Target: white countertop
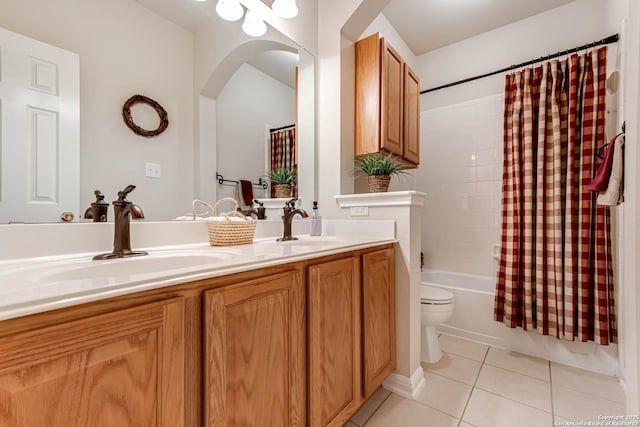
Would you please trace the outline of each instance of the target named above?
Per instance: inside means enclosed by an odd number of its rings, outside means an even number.
[[[99,261],[91,260],[95,252],[62,256],[28,258],[0,261],[0,320],[8,319],[137,292],[281,264],[375,246],[396,241],[387,237],[319,237],[299,236],[299,240],[291,242],[276,242],[274,238],[255,239],[253,244],[223,247],[212,247],[205,243],[146,248],[136,248],[150,252],[145,256]]]

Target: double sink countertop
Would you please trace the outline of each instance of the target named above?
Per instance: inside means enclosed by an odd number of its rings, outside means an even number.
[[[312,237],[303,235],[297,240],[279,243],[275,237],[255,239],[253,244],[219,247],[213,247],[206,243],[138,248],[150,254],[143,256],[96,261],[91,258],[97,253],[79,253],[46,257],[25,258],[0,261],[0,320],[8,319],[142,291],[298,261],[360,249],[387,243],[395,243],[395,239],[384,235],[376,237],[336,236]]]

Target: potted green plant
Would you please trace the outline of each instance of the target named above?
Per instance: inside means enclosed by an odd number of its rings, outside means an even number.
[[[266,174],[267,179],[269,180],[274,188],[276,198],[286,198],[291,197],[292,187],[296,182],[296,172],[286,168],[274,168]]]
[[[368,176],[368,183],[370,192],[384,192],[388,191],[389,184],[391,176],[404,173],[406,165],[398,161],[396,157],[390,154],[386,155],[379,153],[372,153],[356,159],[355,164],[356,173],[363,173]]]

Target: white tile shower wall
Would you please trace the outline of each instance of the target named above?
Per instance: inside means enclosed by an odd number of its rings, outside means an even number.
[[[427,193],[427,202],[423,211],[422,249],[425,256],[425,267],[435,269],[490,276],[495,275],[496,262],[491,256],[491,245],[500,242],[500,230],[502,163],[502,121],[503,95],[495,95],[471,101],[423,111],[421,115],[421,126],[423,159],[416,181],[416,190]]]

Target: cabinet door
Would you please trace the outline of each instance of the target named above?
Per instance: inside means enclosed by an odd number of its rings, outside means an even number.
[[[0,425],[17,427],[124,426],[184,426],[184,305],[182,299],[172,299],[9,336],[0,339]]]
[[[205,426],[301,426],[306,424],[305,303],[304,287],[299,273],[294,271],[270,276],[241,284],[205,292],[205,310],[204,314],[205,338],[204,394]]]
[[[355,43],[355,130],[354,134],[355,144],[355,156],[361,156],[370,153],[376,153],[380,151],[380,135],[381,103],[380,88],[382,65],[381,43],[379,34],[376,33]]]
[[[361,401],[360,392],[361,365],[360,358],[360,301],[358,265],[358,258],[351,257],[308,267],[309,331],[309,425],[314,426],[343,426],[357,408]]]
[[[406,63],[404,66],[404,120],[403,155],[406,160],[418,166],[420,159],[420,93],[420,82],[419,78]]]
[[[403,85],[404,65],[404,61],[396,51],[382,39],[383,48],[381,90],[382,88],[381,103],[381,147],[385,150],[398,156],[403,157],[403,135],[404,131],[403,122],[404,107],[403,95],[404,89]]]
[[[363,350],[363,394],[366,399],[380,386],[385,379],[396,367],[396,349],[395,294],[394,251],[392,248],[362,254],[362,328]]]

